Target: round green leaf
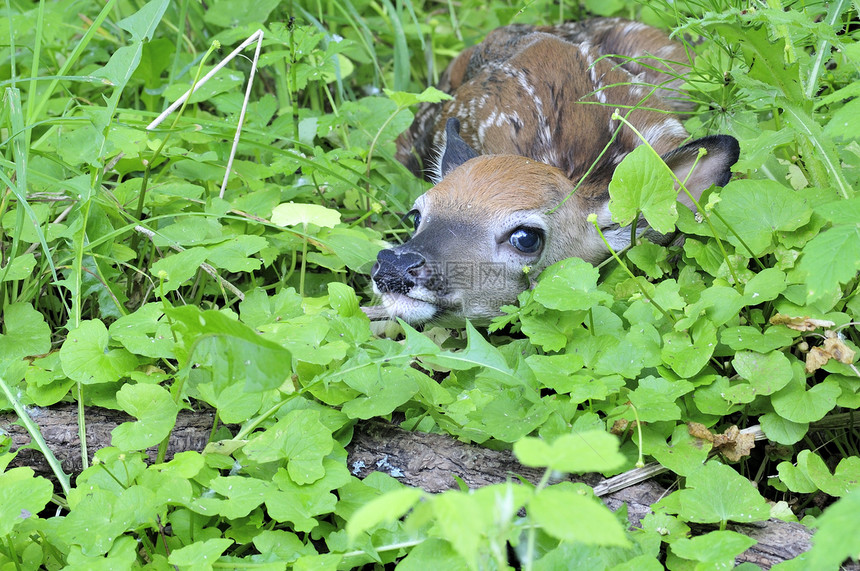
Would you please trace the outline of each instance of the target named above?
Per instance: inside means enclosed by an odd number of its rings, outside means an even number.
[[[92,384],[113,382],[118,380],[130,370],[135,368],[138,363],[136,357],[124,349],[108,349],[108,330],[100,320],[91,321],[83,321],[79,327],[69,333],[60,350],[60,359],[64,373],[71,379],[86,384]]]
[[[627,547],[631,545],[626,536],[624,528],[613,513],[598,500],[583,495],[568,487],[553,486],[540,491],[527,505],[527,512],[530,518],[540,525],[546,533],[565,541],[575,541],[594,545]]]

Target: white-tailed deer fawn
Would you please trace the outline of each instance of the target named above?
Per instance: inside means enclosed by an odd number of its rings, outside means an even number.
[[[730,136],[709,136],[679,147],[689,136],[673,111],[684,110],[682,62],[689,59],[682,47],[652,27],[617,19],[601,19],[549,27],[517,25],[495,30],[480,44],[465,51],[450,64],[440,84],[454,99],[419,109],[412,127],[398,140],[398,158],[417,174],[430,167],[435,186],[417,199],[410,213],[416,230],[408,243],[380,252],[372,273],[374,291],[381,296],[386,313],[414,324],[430,320],[451,326],[467,319],[482,321],[499,314],[500,305],[514,303],[517,297],[545,267],[574,255],[592,263],[603,261],[609,252],[586,216],[595,212],[601,230],[616,251],[629,245],[631,230],[613,224],[608,208],[608,184],[618,163],[641,142],[634,132],[611,118],[615,109],[630,110],[629,120],[696,197],[712,185],[725,185],[738,155],[738,142]],[[647,238],[666,244],[672,237],[646,232]],[[707,154],[696,160],[701,147]],[[692,208],[687,196],[680,200]]]

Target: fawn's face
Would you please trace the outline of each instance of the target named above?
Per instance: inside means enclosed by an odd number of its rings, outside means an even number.
[[[408,242],[399,247],[380,252],[373,274],[374,286],[391,315],[414,323],[431,319],[443,323],[457,323],[466,318],[481,320],[497,315],[501,306],[515,302],[518,294],[529,287],[529,276],[537,276],[547,265],[564,258],[572,248],[591,259],[598,259],[601,248],[590,240],[599,239],[593,229],[589,232],[584,216],[572,226],[564,221],[566,205],[556,212],[550,213],[572,189],[572,184],[559,170],[527,158],[515,156],[477,157],[454,171],[416,201],[411,212],[415,233]]]

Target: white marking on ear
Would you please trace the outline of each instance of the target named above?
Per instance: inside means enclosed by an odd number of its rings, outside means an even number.
[[[642,131],[643,137],[653,146],[663,138],[668,137],[682,140],[688,136],[686,131],[679,121],[673,117],[666,117],[663,121],[649,125]]]

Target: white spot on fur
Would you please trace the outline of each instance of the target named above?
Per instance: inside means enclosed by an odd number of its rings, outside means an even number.
[[[671,116],[658,123],[649,125],[642,130],[643,137],[653,146],[662,139],[666,137],[676,139],[682,139],[686,137],[687,133],[679,121]]]

